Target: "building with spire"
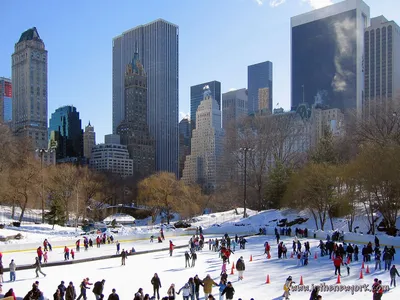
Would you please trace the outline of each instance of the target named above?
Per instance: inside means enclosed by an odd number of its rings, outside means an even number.
[[[124,118],[117,128],[117,132],[120,136],[122,145],[126,145],[131,159],[133,160],[133,174],[142,177],[150,176],[155,170],[155,153],[154,140],[151,138],[148,124],[147,111],[147,106],[148,102],[147,95],[147,76],[142,64],[139,59],[139,54],[136,48],[132,61],[126,66],[124,86],[125,87],[124,98]]]
[[[224,167],[222,162],[223,148],[223,140],[224,134],[221,125],[221,112],[218,103],[212,96],[209,87],[205,85],[203,99],[198,108],[196,114],[196,128],[192,131],[191,148],[191,154],[186,157],[182,180],[187,184],[195,183],[200,185],[205,192],[211,192],[216,189],[219,184],[224,178]]]
[[[22,33],[19,40],[15,45],[15,50],[12,56],[12,78],[13,88],[12,125],[13,131],[18,135],[27,137],[32,141],[33,145],[36,149],[47,149],[48,144],[47,119],[47,52],[43,41],[40,37],[36,28],[36,26]]]
[[[90,159],[91,157],[91,153],[93,148],[96,144],[96,138],[94,128],[89,121],[88,125],[85,128],[85,130],[83,134],[83,141],[84,145],[83,146],[84,152],[84,156],[86,159]]]

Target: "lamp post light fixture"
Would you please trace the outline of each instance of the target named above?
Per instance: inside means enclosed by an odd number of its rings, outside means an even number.
[[[247,152],[251,151],[254,149],[247,147],[246,147],[238,149],[244,154],[244,188],[243,203],[243,207],[244,209],[243,214],[243,218],[246,218],[247,214],[246,213],[247,192]]]

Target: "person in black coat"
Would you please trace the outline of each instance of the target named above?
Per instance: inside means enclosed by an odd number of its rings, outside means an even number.
[[[197,300],[200,299],[199,296],[199,294],[200,286],[204,286],[203,282],[202,281],[198,276],[199,275],[195,275],[194,279],[195,289],[195,295]]]
[[[161,285],[160,278],[159,278],[157,273],[156,272],[151,280],[151,284],[153,285],[153,297],[155,298],[157,292],[157,299],[159,300],[160,298],[159,294],[159,290],[162,286]]]
[[[114,289],[112,289],[112,293],[109,295],[108,300],[119,300],[119,297],[117,293],[116,295],[116,290]]]
[[[101,281],[99,281],[95,283],[93,289],[93,293],[95,294],[96,300],[102,299],[101,298],[102,293],[103,295],[104,283],[105,285],[105,281],[104,279]],[[104,295],[103,296],[104,298]]]
[[[61,281],[60,285],[58,286],[58,290],[60,290],[60,299],[63,300],[64,300],[64,299],[66,288],[64,284],[64,281]]]
[[[229,283],[228,281],[227,285],[221,294],[222,297],[225,293],[226,295],[226,300],[232,300],[234,295],[235,291],[230,281]]]

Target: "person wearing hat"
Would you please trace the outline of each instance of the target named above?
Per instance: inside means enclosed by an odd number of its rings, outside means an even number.
[[[289,299],[290,291],[291,288],[293,283],[294,283],[291,276],[289,276],[286,281],[283,288],[284,289],[284,293],[283,295],[284,299],[288,300]]]
[[[63,300],[64,300],[64,296],[65,294],[66,288],[64,284],[64,281],[61,281],[60,286],[59,284],[58,289],[60,292],[60,299]]]
[[[226,286],[221,295],[222,297],[225,293],[226,295],[226,300],[233,300],[233,298],[235,291],[231,283],[232,282],[228,282]]]
[[[104,284],[105,284],[105,280],[104,279],[101,281],[99,281],[95,283],[93,288],[93,292],[97,300],[101,299],[101,295],[103,294]]]
[[[189,300],[190,295],[191,295],[190,291],[190,287],[188,282],[182,287],[181,287],[177,293],[179,295],[182,290],[182,292],[183,300]]]
[[[206,300],[211,293],[212,295],[212,289],[213,285],[216,286],[218,286],[218,284],[212,279],[210,275],[208,275],[203,279],[202,284],[203,282],[203,289],[205,297]]]
[[[112,290],[112,293],[109,295],[108,300],[119,300],[119,296],[120,295],[116,294],[116,290],[114,287]]]
[[[68,300],[72,300],[76,299],[76,292],[75,288],[73,284],[73,282],[69,282],[69,284],[67,288],[66,287],[65,299]]]
[[[236,264],[236,268],[238,272],[238,280],[243,280],[243,274],[245,270],[245,265],[243,257],[241,256],[238,260]]]

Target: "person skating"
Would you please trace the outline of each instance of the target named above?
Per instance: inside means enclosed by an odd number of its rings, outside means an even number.
[[[40,273],[44,276],[46,276],[46,274],[42,272],[41,268],[41,264],[38,257],[36,257],[35,260],[35,262],[33,266],[35,267],[36,278],[40,276],[39,275],[38,273]]]
[[[379,251],[378,250],[375,254],[375,269],[376,271],[379,267],[379,270],[381,270],[381,252]]]
[[[159,293],[159,289],[162,287],[161,284],[160,278],[159,278],[157,273],[156,272],[151,280],[151,284],[153,285],[153,297],[155,298],[157,293],[157,299],[159,300],[160,298]]]
[[[59,289],[57,289],[55,293],[53,295],[53,300],[62,300],[61,295],[61,293]]]
[[[289,299],[290,291],[291,288],[294,283],[291,276],[289,276],[286,280],[286,281],[283,288],[284,290],[284,292],[283,296],[285,300]]]
[[[12,259],[9,265],[10,279],[11,282],[16,280],[16,265],[14,261],[14,259]]]
[[[399,276],[400,276],[398,271],[395,266],[396,265],[392,265],[391,269],[390,270],[390,277],[391,279],[390,286],[394,285],[392,286],[396,287],[396,275]]]
[[[65,262],[67,260],[69,260],[69,256],[70,252],[69,248],[66,246],[64,248],[64,258]]]
[[[4,295],[4,299],[5,298],[9,297],[15,299],[13,300],[17,300],[16,296],[13,290],[13,288],[10,288],[8,292]]]
[[[37,256],[39,260],[40,264],[42,260],[43,252],[41,246],[37,248]]]
[[[211,293],[212,295],[212,289],[213,285],[217,286],[218,284],[213,280],[209,274],[202,280],[203,286],[203,291],[205,296],[205,300]]]
[[[224,297],[223,297],[222,293],[227,285],[226,280],[221,278],[220,282],[218,286],[219,286],[219,300],[223,300]]]
[[[144,296],[143,289],[141,288],[139,288],[138,292],[135,293],[134,300],[144,300],[145,294]]]
[[[196,300],[199,300],[200,298],[199,294],[200,288],[200,286],[204,286],[203,282],[199,279],[198,275],[196,274],[194,278],[195,290],[195,292]]]
[[[191,267],[195,267],[195,265],[197,258],[197,253],[194,251],[193,251],[191,256],[192,260],[192,264]]]
[[[64,300],[65,292],[66,292],[66,288],[64,284],[64,281],[61,281],[60,285],[58,286],[58,290],[60,290],[60,296],[61,300]]]
[[[192,277],[190,277],[188,281],[190,292],[190,300],[195,300],[195,287],[194,278]]]
[[[236,264],[236,268],[238,272],[238,280],[243,280],[243,274],[245,270],[245,265],[242,255],[238,260]]]
[[[123,249],[121,253],[121,261],[122,259],[121,265],[125,265],[125,262],[127,258],[127,251],[126,251]]]
[[[310,300],[318,300],[319,288],[318,286],[315,286],[311,293],[310,298]]]
[[[347,271],[347,275],[350,276],[350,266],[346,263],[344,263],[345,266]]]
[[[185,251],[185,255],[184,253],[185,259],[185,268],[189,267],[191,266],[190,261],[191,257],[188,251]]]
[[[174,246],[175,246],[171,240],[169,242],[169,250],[170,256],[172,256],[174,248]]]
[[[182,293],[183,300],[189,300],[190,294],[191,296],[190,292],[190,288],[189,283],[184,283],[186,284],[182,287],[181,287],[177,293],[179,295],[181,291]]]
[[[175,290],[175,284],[172,283],[169,288],[167,292],[168,298],[170,300],[174,300],[175,298],[176,291]]]
[[[75,257],[75,253],[73,249],[71,249],[70,252],[72,259],[74,260]]]
[[[102,281],[99,281],[94,284],[93,291],[94,294],[96,299],[97,300],[102,299],[100,298],[103,293],[104,286],[105,282],[104,278]]]
[[[32,286],[32,288],[23,299],[24,300],[26,300],[39,299],[41,295],[41,292],[36,284],[34,283]]]
[[[89,281],[89,280],[87,277],[85,280],[84,278],[80,286],[80,294],[78,298],[76,299],[78,300],[82,298],[85,300],[87,300],[86,291],[88,289],[89,289],[91,288],[87,286]]]
[[[116,241],[116,255],[119,255],[120,253],[120,242],[118,241]]]
[[[76,252],[79,252],[80,250],[80,239],[78,239],[75,244],[76,244]]]
[[[228,281],[227,285],[223,291],[221,295],[222,297],[225,293],[226,297],[226,300],[233,300],[233,298],[235,291],[230,281],[229,283]]]
[[[119,300],[119,296],[116,292],[116,289],[113,288],[112,291],[113,292],[109,295],[108,300]]]
[[[47,264],[48,262],[48,252],[46,249],[43,254],[44,263]]]
[[[67,288],[66,287],[65,298],[67,300],[72,300],[76,299],[76,292],[75,288],[73,284],[73,282],[69,282],[69,284]]]
[[[335,275],[339,274],[341,276],[340,268],[343,263],[341,256],[337,256],[334,260],[333,265],[334,263],[335,271]]]

